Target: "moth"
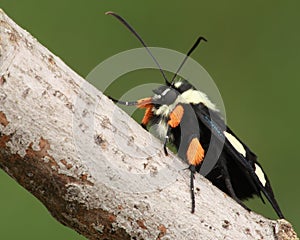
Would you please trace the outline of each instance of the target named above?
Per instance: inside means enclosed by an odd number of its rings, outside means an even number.
[[[261,165],[257,162],[257,157],[234,133],[225,123],[217,108],[209,99],[206,94],[198,90],[185,79],[176,80],[177,75],[190,55],[195,49],[201,41],[206,41],[205,37],[199,37],[192,47],[188,52],[170,82],[158,62],[142,39],[126,20],[119,15],[113,12],[105,13],[114,17],[127,27],[145,48],[158,67],[165,81],[165,85],[159,87],[153,90],[153,96],[130,102],[126,102],[111,98],[116,103],[129,106],[134,106],[146,110],[141,125],[146,129],[151,128],[155,130],[156,134],[164,139],[163,147],[166,155],[168,154],[167,147],[168,142],[176,148],[178,156],[188,163],[190,172],[191,212],[195,212],[194,175],[199,171],[204,160],[209,161],[214,160],[216,163],[212,169],[205,177],[211,181],[214,185],[227,194],[246,209],[251,210],[241,201],[258,195],[265,204],[262,193],[272,206],[279,218],[284,218],[281,210],[276,200],[269,180]],[[208,158],[207,153],[210,148],[212,153]]]

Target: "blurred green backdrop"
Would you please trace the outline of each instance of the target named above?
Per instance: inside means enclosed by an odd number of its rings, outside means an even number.
[[[111,10],[119,13],[131,23],[150,46],[163,47],[185,52],[199,35],[204,35],[209,42],[193,53],[193,57],[207,70],[214,79],[222,95],[225,104],[228,124],[258,155],[260,161],[270,177],[275,193],[286,218],[293,223],[296,230],[300,231],[300,192],[298,176],[300,164],[298,150],[300,131],[300,112],[298,104],[300,99],[300,75],[299,71],[300,57],[300,27],[299,1],[231,1],[185,1],[174,0],[160,1],[127,1],[79,0],[65,1],[53,0],[49,1],[27,0],[0,0],[0,7],[16,22],[28,31],[55,54],[64,60],[74,70],[84,77],[100,62],[121,51],[141,46],[131,34],[111,17],[105,16],[104,12]],[[40,203],[4,173],[0,170],[0,229],[0,238],[5,240],[26,239],[84,239],[75,232],[57,223]],[[254,210],[270,218],[277,218],[269,205],[265,206],[259,201],[251,200],[248,204]],[[131,75],[143,81],[150,81],[147,71]],[[116,92],[109,90],[112,95],[118,95],[122,89],[115,84]],[[163,82],[160,75],[152,73],[158,82]]]

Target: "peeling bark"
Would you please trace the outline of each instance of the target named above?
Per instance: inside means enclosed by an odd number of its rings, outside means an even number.
[[[117,107],[100,92],[71,70],[58,58],[41,45],[28,33],[19,27],[0,10],[0,167],[20,184],[40,200],[58,221],[90,239],[247,239],[276,239],[275,234],[280,233],[282,237],[286,229],[293,231],[290,227],[275,228],[278,224],[259,215],[245,210],[199,175],[196,176],[196,214],[190,214],[189,172],[181,170],[187,166],[172,155],[165,157],[160,143]]]

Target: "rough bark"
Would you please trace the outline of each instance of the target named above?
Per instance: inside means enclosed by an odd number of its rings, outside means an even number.
[[[0,10],[0,167],[20,184],[41,201],[58,221],[90,239],[276,239],[276,233],[286,234],[291,228],[280,228],[279,222],[270,220],[252,212],[248,212],[202,177],[196,175],[196,214],[190,214],[189,172],[183,170],[187,166],[172,155],[165,157],[161,144],[117,107],[105,96],[70,69],[57,57],[45,48],[27,32],[17,25]]]

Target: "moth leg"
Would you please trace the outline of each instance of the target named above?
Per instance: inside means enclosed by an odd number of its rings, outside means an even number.
[[[153,105],[151,104],[147,104],[149,105],[144,105],[138,107],[140,108],[144,108],[146,109],[144,115],[143,119],[142,120],[141,125],[144,129],[148,129],[146,127],[152,117],[153,113],[152,114],[152,109]]]
[[[196,166],[201,164],[204,158],[204,150],[198,139],[198,138],[195,137],[190,141],[186,154],[187,159],[189,164],[189,168],[191,172],[190,183],[190,187],[192,206],[191,213],[194,213],[195,209],[195,202],[194,183],[194,176],[196,172]]]
[[[168,127],[166,135],[164,141],[163,147],[165,155],[168,156],[167,146],[166,146],[170,138],[171,130],[171,128],[168,124]]]
[[[224,179],[226,187],[228,191],[230,196],[238,203],[247,210],[250,211],[251,211],[236,195],[232,185],[231,182],[230,176],[225,162],[223,161],[225,160],[221,160],[222,175]]]
[[[190,177],[190,190],[191,196],[192,206],[191,213],[194,213],[195,211],[195,200],[194,185],[194,177],[196,170],[196,166],[194,165],[190,165],[189,168],[191,174]]]

